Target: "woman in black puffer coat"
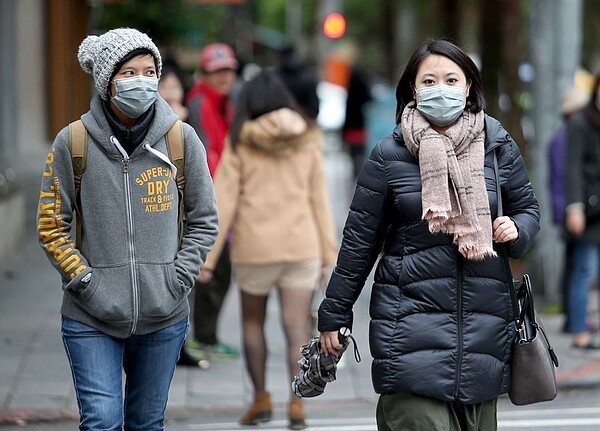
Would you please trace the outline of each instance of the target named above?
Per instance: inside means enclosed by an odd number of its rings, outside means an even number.
[[[397,125],[394,131],[376,146],[360,174],[346,223],[337,263],[319,311],[319,327],[322,345],[327,354],[337,354],[339,328],[352,326],[352,309],[376,260],[380,256],[371,293],[370,349],[373,357],[372,376],[375,391],[380,394],[377,412],[378,430],[496,430],[496,398],[509,390],[509,360],[515,335],[511,277],[507,257],[519,258],[528,250],[539,227],[539,206],[529,181],[524,161],[514,141],[496,120],[485,114],[480,72],[463,50],[448,41],[434,40],[419,47],[410,59],[397,87]],[[494,154],[498,160],[504,214],[498,218]]]

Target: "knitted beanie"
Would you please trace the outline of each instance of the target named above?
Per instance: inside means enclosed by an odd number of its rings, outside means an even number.
[[[154,57],[157,67],[157,77],[160,78],[162,62],[159,50],[150,38],[145,34],[135,29],[129,28],[117,28],[109,31],[99,36],[91,35],[86,37],[81,44],[78,51],[78,60],[83,70],[87,73],[93,75],[96,89],[103,100],[108,100],[108,93],[109,81],[117,64],[131,52],[136,49],[146,49],[150,51]]]

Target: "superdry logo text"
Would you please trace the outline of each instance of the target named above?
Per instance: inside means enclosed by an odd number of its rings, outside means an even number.
[[[168,211],[173,209],[173,203],[175,199],[174,193],[169,193],[169,186],[172,174],[170,168],[162,167],[153,167],[143,172],[135,179],[135,183],[139,186],[144,187],[144,192],[146,196],[140,198],[141,204],[144,205],[144,212],[148,213]]]
[[[71,239],[69,232],[66,231],[62,218],[60,214],[62,202],[60,192],[61,186],[58,178],[53,176],[54,149],[52,149],[48,155],[46,162],[46,169],[43,174],[44,177],[52,178],[52,181],[47,183],[50,189],[42,189],[40,193],[38,224],[37,228],[39,237],[47,253],[51,255],[58,265],[59,268],[72,279],[79,273],[86,269],[86,265],[82,263],[79,253]]]

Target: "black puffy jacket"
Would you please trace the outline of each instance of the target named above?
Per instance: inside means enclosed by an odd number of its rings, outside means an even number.
[[[524,162],[516,144],[496,119],[486,115],[485,178],[492,215],[496,218],[497,208],[496,184],[493,163],[493,151],[497,153],[504,212],[514,220],[520,236],[496,257],[478,261],[467,261],[459,253],[450,235],[429,232],[427,222],[422,220],[421,185],[418,162],[405,147],[399,126],[376,146],[360,174],[344,230],[338,260],[319,310],[319,331],[324,332],[352,326],[352,309],[376,260],[380,257],[375,273],[370,302],[370,347],[373,358],[372,377],[376,393],[411,393],[446,401],[477,403],[497,397],[509,390],[509,360],[515,333],[511,295],[512,282],[508,269],[507,254],[516,259],[527,251],[539,229],[539,206],[528,177]]]

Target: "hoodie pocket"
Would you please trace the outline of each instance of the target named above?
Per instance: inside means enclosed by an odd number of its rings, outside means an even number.
[[[186,293],[180,286],[174,264],[173,262],[168,264],[140,264],[138,273],[139,283],[140,313],[142,317],[148,318],[167,317],[177,308],[186,297]]]
[[[118,266],[119,267],[100,268],[94,267],[93,274],[89,285],[80,294],[72,293],[74,297],[78,298],[80,303],[84,309],[92,315],[103,321],[116,322],[132,320],[132,298],[131,279],[128,265]]]

